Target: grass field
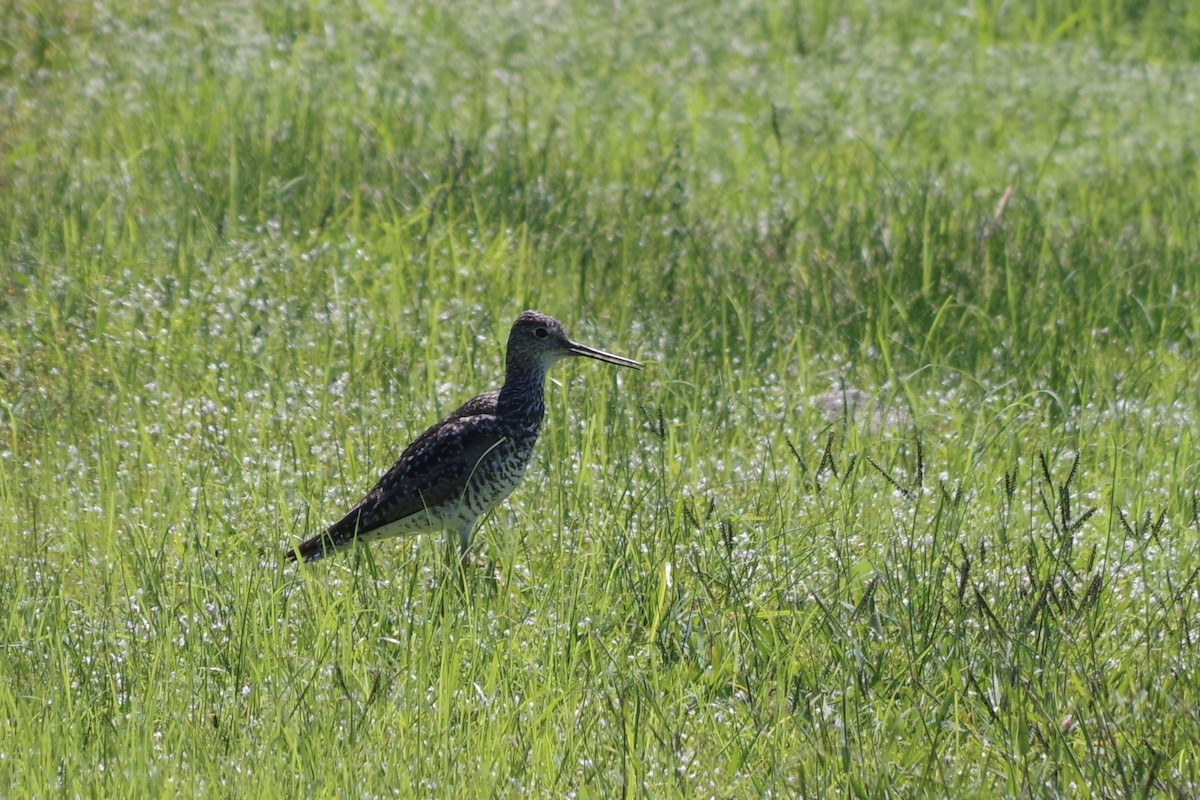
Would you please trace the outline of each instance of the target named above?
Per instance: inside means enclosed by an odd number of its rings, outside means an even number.
[[[846,797],[1188,797],[1200,793],[1200,352],[1200,6],[1180,0],[988,0],[651,3],[214,2],[14,0],[0,15],[0,796]],[[422,428],[500,378],[507,326],[526,307],[555,314],[579,340],[648,362],[642,374],[582,362],[557,367],[548,386],[548,423],[525,483],[475,534],[493,569],[453,574],[437,536],[389,542],[296,570],[281,552],[341,514]]]

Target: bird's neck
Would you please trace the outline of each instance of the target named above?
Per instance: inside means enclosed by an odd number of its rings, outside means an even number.
[[[498,407],[502,413],[524,416],[540,421],[544,413],[544,388],[545,370],[519,370],[508,368],[506,376],[506,380],[499,393]]]

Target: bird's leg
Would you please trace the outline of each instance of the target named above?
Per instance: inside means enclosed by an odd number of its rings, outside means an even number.
[[[444,564],[447,574],[455,574],[461,584],[465,577],[465,570],[468,565],[468,553],[474,519],[467,521],[460,521],[447,531],[453,535],[447,537],[444,550],[445,557]],[[456,539],[458,547],[454,546]]]
[[[461,524],[455,528],[459,538],[460,569],[464,569],[469,565],[478,569],[490,577],[494,577],[493,565],[486,559],[477,553],[471,553],[470,548],[475,520]]]
[[[472,538],[472,533],[475,521],[474,519],[462,521],[456,526],[455,531],[458,537],[460,558],[462,561],[466,561]]]

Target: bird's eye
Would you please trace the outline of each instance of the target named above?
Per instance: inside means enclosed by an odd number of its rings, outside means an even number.
[[[539,327],[534,329],[534,335],[538,338],[545,338],[549,335],[549,331],[544,327]]]

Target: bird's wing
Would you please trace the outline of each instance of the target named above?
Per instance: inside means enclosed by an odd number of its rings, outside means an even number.
[[[504,427],[493,413],[463,414],[457,412],[424,433],[406,449],[399,459],[356,506],[326,531],[325,538],[337,544],[451,500],[463,491],[466,479],[488,453],[504,441]]]
[[[395,464],[356,507],[364,512],[359,524],[359,532],[365,531],[411,515],[453,499],[463,491],[466,479],[486,455],[503,441],[504,433],[493,416],[465,417],[442,425],[433,436],[423,442],[424,446],[409,453]]]

